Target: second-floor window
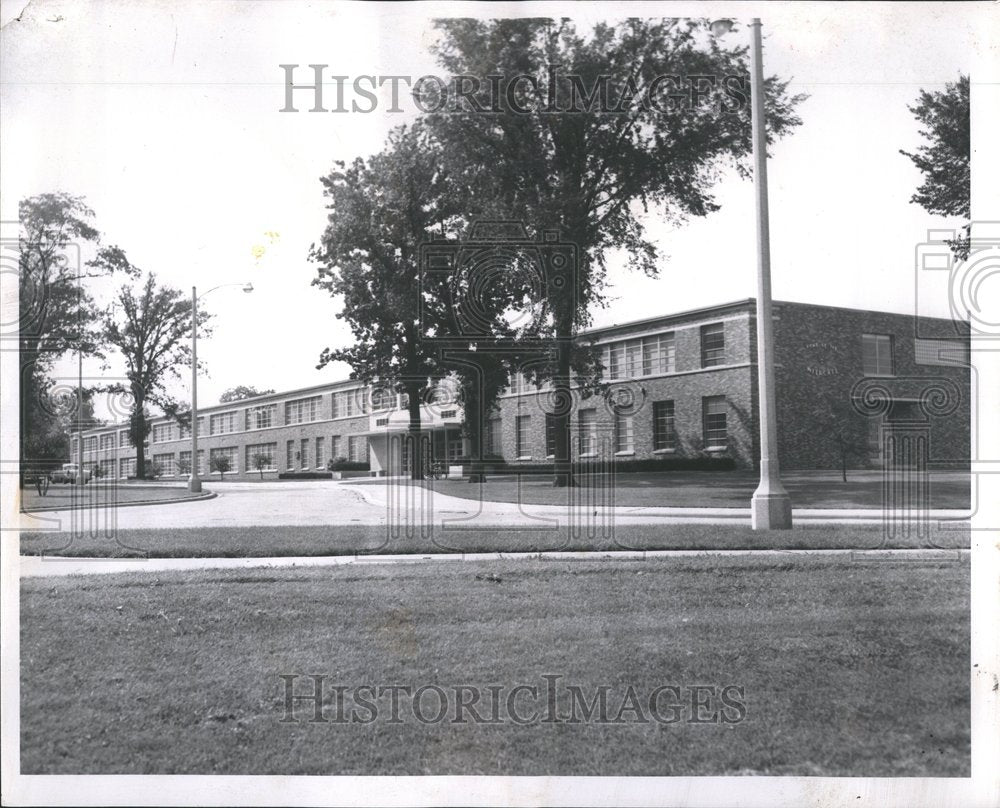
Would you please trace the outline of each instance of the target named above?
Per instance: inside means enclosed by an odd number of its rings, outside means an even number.
[[[213,414],[210,417],[210,431],[212,435],[221,434],[227,434],[237,431],[237,411],[231,411],[229,412]]]
[[[602,347],[602,362],[608,380],[620,380],[675,372],[675,341],[673,331],[653,336],[614,342]]]
[[[248,408],[246,411],[245,423],[246,422],[245,430],[252,430],[269,428],[276,425],[277,404],[271,404]]]
[[[723,323],[717,323],[701,327],[701,341],[702,367],[711,367],[725,364],[725,336]]]
[[[319,410],[320,396],[307,398],[285,402],[285,424],[287,425],[311,422],[319,419]]]
[[[174,424],[170,423],[158,424],[153,426],[153,434],[152,438],[154,443],[160,443],[174,440],[175,435]]]
[[[863,373],[867,376],[890,376],[894,374],[893,355],[893,343],[891,335],[869,334],[862,334],[862,343]]]

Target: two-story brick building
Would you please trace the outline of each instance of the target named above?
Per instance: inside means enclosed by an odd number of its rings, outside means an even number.
[[[879,464],[887,425],[904,423],[925,434],[931,464],[967,465],[970,454],[970,378],[967,323],[808,304],[774,302],[777,415],[781,464],[787,468],[837,468],[846,455],[851,467]],[[607,393],[586,395],[574,390],[571,445],[574,459],[613,455],[618,463],[671,457],[728,456],[741,468],[753,468],[759,455],[758,433],[755,304],[751,299],[588,331],[579,336],[601,350]],[[248,479],[324,469],[332,457],[370,464],[372,474],[402,474],[410,463],[404,439],[409,417],[402,397],[393,391],[343,381],[204,408],[199,413],[199,470],[207,476],[213,455],[228,457],[231,476]],[[547,389],[530,386],[518,373],[484,428],[484,451],[514,464],[544,463],[553,456],[554,436]],[[422,421],[436,458],[454,460],[468,453],[462,433],[463,409],[446,382],[422,406]],[[163,417],[153,419],[146,456],[161,478],[183,479],[191,468],[190,431]],[[120,479],[135,475],[135,453],[123,424],[84,431],[84,462]]]

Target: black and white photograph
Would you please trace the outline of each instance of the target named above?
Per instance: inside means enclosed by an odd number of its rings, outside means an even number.
[[[1000,15],[994,2],[350,2],[346,0],[5,0],[0,8],[0,483],[2,487],[2,805],[13,805],[1000,806],[1000,165]]]

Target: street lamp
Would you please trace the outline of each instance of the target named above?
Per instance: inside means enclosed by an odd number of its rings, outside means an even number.
[[[761,30],[760,18],[753,18],[750,23],[751,38],[752,145],[754,161],[754,183],[756,195],[757,253],[757,280],[756,313],[760,432],[760,481],[750,503],[753,530],[788,529],[792,527],[791,502],[780,478],[777,443],[769,241],[769,230],[766,161],[766,140]],[[733,28],[732,20],[720,19],[712,22],[710,27],[713,34],[719,38]]]
[[[191,410],[191,468],[188,483],[188,490],[193,493],[198,493],[202,491],[201,481],[198,475],[198,427],[197,404],[197,312],[198,300],[217,289],[227,287],[240,286],[245,294],[255,291],[251,282],[242,283],[224,284],[211,288],[199,296],[196,287],[192,287],[192,339],[191,343],[192,353]]]

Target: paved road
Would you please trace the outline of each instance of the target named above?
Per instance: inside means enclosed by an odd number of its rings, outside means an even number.
[[[120,507],[113,514],[117,529],[258,526],[262,524],[293,526],[344,524],[385,525],[389,520],[417,524],[462,523],[466,526],[554,525],[568,518],[598,525],[613,518],[615,524],[717,523],[749,525],[749,509],[620,507],[612,514],[607,508],[581,508],[571,514],[566,507],[551,505],[520,505],[516,503],[480,502],[458,498],[403,484],[361,485],[336,481],[291,481],[264,483],[237,482],[205,485],[218,495],[202,501]],[[793,514],[798,523],[879,523],[883,514],[877,510],[838,510],[796,509]],[[72,516],[67,510],[38,514],[20,514],[21,530],[68,530]],[[107,517],[94,509],[84,512],[91,524],[103,524]],[[942,510],[931,515],[955,518],[961,513]]]

